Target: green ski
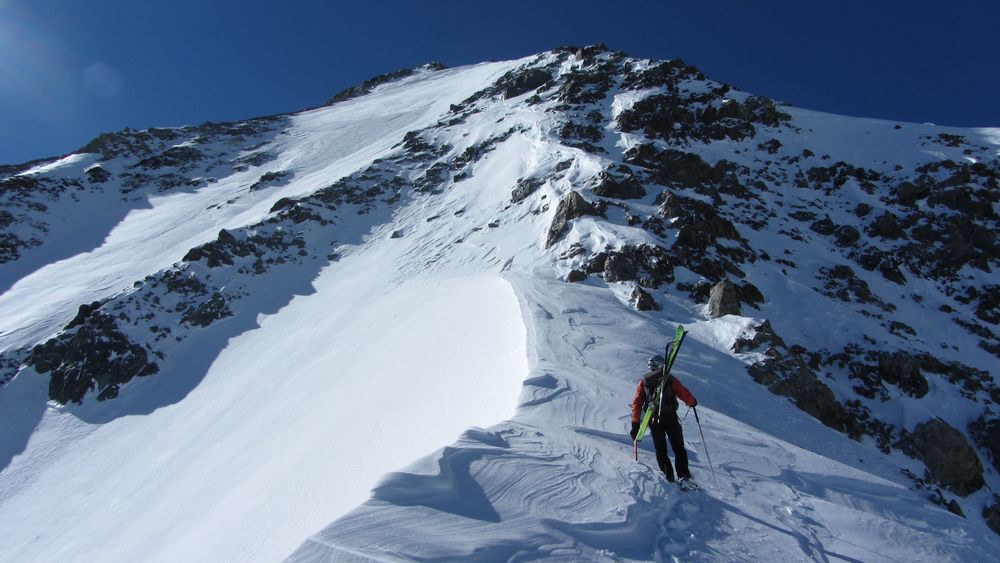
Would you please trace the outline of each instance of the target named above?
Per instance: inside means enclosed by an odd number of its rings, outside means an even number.
[[[655,391],[652,400],[646,407],[646,411],[642,419],[635,441],[638,442],[642,440],[644,436],[652,417],[654,408],[659,408],[661,395],[680,346],[686,334],[685,330],[682,325],[678,325],[674,340],[667,345],[662,378],[660,384]]]

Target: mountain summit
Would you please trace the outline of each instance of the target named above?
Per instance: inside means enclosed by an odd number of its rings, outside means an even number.
[[[636,59],[599,46],[562,48],[526,58],[451,69],[433,64],[380,76],[336,95],[322,108],[246,121],[104,134],[74,154],[0,169],[0,525],[6,532],[0,559],[22,561],[529,559],[600,560],[994,560],[1000,541],[1000,428],[995,370],[1000,353],[1000,129],[963,129],[837,116],[797,108],[711,80],[685,62]],[[650,449],[633,458],[628,404],[649,356],[661,353],[680,323],[690,332],[672,370],[697,397],[705,436],[686,428],[692,473],[702,489],[682,493],[653,469]]]

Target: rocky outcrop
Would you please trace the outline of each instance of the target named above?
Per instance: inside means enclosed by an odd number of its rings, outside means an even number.
[[[983,507],[982,515],[987,524],[995,533],[1000,534],[1000,496],[996,495],[993,495],[992,503]]]
[[[592,274],[603,274],[605,281],[610,282],[636,281],[643,287],[655,288],[665,283],[673,282],[673,262],[670,252],[662,247],[650,245],[626,245],[616,250],[606,250],[598,253],[591,257],[586,266],[586,272]]]
[[[929,392],[929,386],[927,381],[921,373],[918,359],[905,352],[900,351],[888,352],[878,352],[878,376],[886,382],[897,386],[904,392],[916,398],[924,397]]]
[[[544,179],[530,177],[519,179],[516,185],[512,190],[511,195],[511,203],[519,203],[526,199],[540,187],[545,183]]]
[[[772,393],[790,398],[797,407],[829,427],[856,437],[858,432],[851,417],[829,387],[820,381],[815,374],[803,361],[786,350],[773,346],[765,354],[768,359],[748,366],[748,371],[755,381],[767,387]]]
[[[26,362],[41,374],[50,374],[49,395],[52,400],[65,404],[72,402],[81,403],[84,396],[92,390],[98,391],[98,401],[117,397],[120,386],[134,378],[156,374],[159,370],[157,364],[150,360],[145,349],[132,341],[120,330],[114,318],[99,311],[89,313],[79,327],[67,331],[33,349]]]
[[[738,286],[726,278],[713,286],[711,290],[708,304],[710,317],[715,318],[721,317],[727,315],[738,315],[741,313],[740,300],[740,294]]]
[[[732,345],[731,350],[736,353],[743,353],[755,351],[762,347],[773,348],[786,348],[784,341],[775,333],[769,320],[765,320],[756,324],[752,325],[738,336]]]
[[[982,464],[975,452],[962,433],[939,418],[920,423],[913,431],[902,438],[900,445],[903,451],[923,461],[927,468],[931,479],[951,491],[961,496],[966,496],[982,488],[984,484]]]
[[[597,208],[592,204],[588,202],[577,192],[571,191],[564,199],[559,202],[552,222],[549,229],[546,241],[546,249],[550,247],[558,241],[564,234],[571,220],[584,216],[590,215],[595,216],[599,215]]]
[[[649,293],[637,286],[633,291],[630,297],[630,302],[636,309],[641,311],[660,310],[660,307]]]
[[[996,416],[992,416],[992,411],[984,414],[970,424],[970,433],[978,446],[987,452],[992,462],[993,467],[1000,473],[1000,421]]]
[[[753,335],[741,335],[734,343],[734,351],[751,351],[765,345],[764,360],[748,365],[747,370],[756,382],[767,387],[772,393],[790,398],[797,407],[829,427],[856,438],[862,433],[855,419],[836,398],[835,394],[827,385],[820,381],[811,367],[793,351],[788,349],[767,321],[752,328]]]
[[[598,196],[620,199],[638,199],[646,196],[646,190],[632,172],[626,166],[620,166],[609,172],[604,170],[598,174],[595,180],[596,184],[592,191]]]
[[[448,67],[440,63],[430,63],[416,69],[408,68],[376,76],[370,79],[366,80],[360,85],[353,86],[345,89],[335,95],[326,102],[327,106],[340,102],[366,95],[379,86],[405,78],[414,75],[418,69],[431,71],[442,70]]]

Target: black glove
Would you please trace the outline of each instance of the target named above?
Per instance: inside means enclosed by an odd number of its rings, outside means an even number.
[[[639,430],[639,423],[635,422],[633,422],[631,426],[630,435],[633,440],[635,440]]]

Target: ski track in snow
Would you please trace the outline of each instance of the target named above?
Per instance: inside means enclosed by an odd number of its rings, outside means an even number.
[[[468,138],[448,139],[460,149],[509,127],[523,128],[475,165],[474,175],[439,194],[410,196],[386,223],[344,239],[343,258],[312,276],[276,310],[264,309],[254,327],[226,336],[202,377],[181,399],[137,416],[95,417],[87,408],[44,406],[45,382],[28,370],[6,387],[0,398],[4,419],[38,427],[14,429],[31,439],[0,474],[0,561],[266,561],[529,560],[578,561],[990,561],[1000,547],[990,532],[970,526],[906,488],[896,466],[872,449],[834,432],[752,381],[727,348],[748,320],[733,317],[711,320],[682,302],[666,302],[660,314],[641,313],[628,305],[628,290],[599,282],[563,283],[553,255],[536,261],[552,215],[539,209],[539,198],[506,210],[516,181],[575,156],[568,179],[539,187],[553,207],[566,190],[603,168],[596,158],[548,141],[545,112],[512,111],[513,100],[469,119]],[[297,171],[287,187],[247,195],[241,179],[150,201],[150,208],[131,211],[99,248],[25,275],[0,296],[0,349],[34,341],[63,327],[77,304],[112,295],[225,229],[259,221],[278,198],[306,195],[389,154],[405,132],[432,124],[454,104],[524,60],[414,76],[355,100],[297,115],[288,129],[270,141],[283,166]],[[699,398],[706,445],[689,415],[683,421],[692,470],[702,490],[681,493],[655,470],[651,440],[644,441],[636,464],[627,432],[629,402],[645,362],[671,338],[678,322],[691,330],[673,371]],[[796,110],[796,119],[813,127],[845,131],[843,138],[823,136],[835,157],[858,128],[891,126]],[[571,223],[566,241],[630,240],[636,233],[584,218]],[[40,300],[41,289],[69,276],[77,279],[76,288]],[[162,385],[165,372],[136,386]],[[72,159],[47,169],[86,165]],[[238,204],[202,211],[234,197]],[[717,484],[704,454],[709,447]]]

